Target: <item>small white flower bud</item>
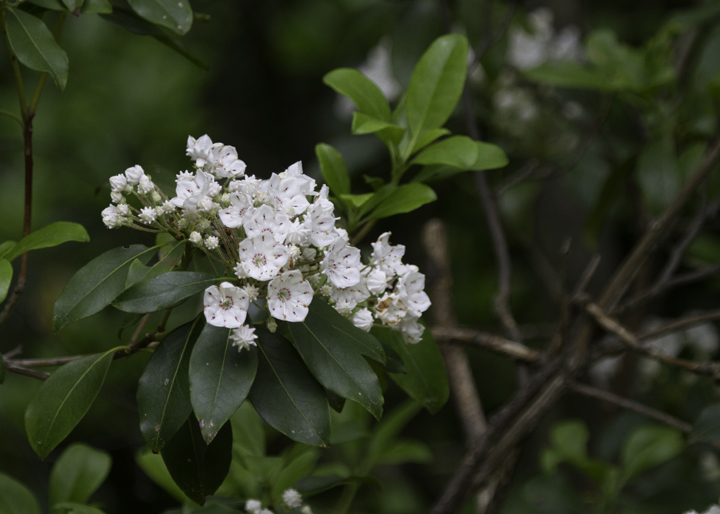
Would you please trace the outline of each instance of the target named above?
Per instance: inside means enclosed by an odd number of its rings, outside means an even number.
[[[211,226],[211,222],[204,218],[198,221],[197,227],[200,231],[204,232],[208,230]]]
[[[195,231],[194,231],[190,234],[189,239],[189,241],[194,244],[201,244],[202,240],[202,238],[201,234]]]
[[[327,284],[323,286],[322,286],[318,292],[319,295],[322,296],[327,297],[331,296],[332,292],[332,288],[328,285]]]
[[[178,227],[182,229],[186,228],[188,224],[188,222],[186,218],[180,218],[178,222]]]
[[[267,328],[271,333],[275,333],[277,329],[277,323],[273,317],[271,317],[267,320],[266,324]]]
[[[120,193],[128,190],[128,185],[127,178],[122,173],[118,175],[114,176],[109,179],[111,187],[111,191]]]
[[[135,165],[134,167],[129,168],[125,170],[125,174],[128,184],[134,185],[139,184],[140,181],[145,175],[143,168],[139,165]]]
[[[149,194],[154,191],[154,185],[148,176],[143,176],[140,180],[137,187],[138,193],[141,195],[145,195]]]
[[[302,497],[300,493],[296,490],[291,488],[284,491],[283,495],[282,495],[284,503],[290,508],[294,508],[302,506]]]
[[[205,238],[205,245],[207,249],[212,250],[213,250],[218,247],[218,241],[219,243],[218,237],[214,236],[209,236]]]
[[[162,216],[164,213],[164,211],[162,207],[160,206],[156,206],[154,209],[157,216]]]
[[[120,215],[125,216],[129,215],[130,210],[128,205],[126,204],[122,204],[117,206],[117,211]]]
[[[146,224],[152,224],[156,216],[155,209],[151,207],[146,207],[141,210],[139,217],[142,222]]]
[[[176,208],[175,204],[168,200],[163,203],[162,207],[164,212],[169,214],[170,213],[174,212]]]
[[[237,277],[241,279],[246,278],[248,277],[241,263],[238,262],[234,268],[234,272]]]
[[[223,206],[229,206],[230,204],[230,196],[228,193],[224,193],[221,198],[221,202]]]
[[[157,203],[161,203],[162,202],[162,198],[160,194],[155,190],[153,190],[152,194],[152,198],[153,202]]]
[[[310,261],[314,260],[317,254],[317,250],[313,248],[309,247],[306,247],[302,252],[302,259],[306,261]]]
[[[117,191],[113,191],[112,193],[111,191],[111,198],[112,202],[117,204],[121,203],[124,199],[124,198],[121,192]]]
[[[248,295],[249,301],[253,301],[257,299],[259,295],[259,290],[256,286],[249,284],[243,288],[247,295]]]
[[[262,505],[260,501],[252,499],[250,499],[246,501],[245,506],[245,510],[249,512],[254,513],[258,511],[262,508]]]

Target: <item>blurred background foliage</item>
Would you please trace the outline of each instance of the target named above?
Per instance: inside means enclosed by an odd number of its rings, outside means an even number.
[[[390,166],[383,146],[371,136],[350,136],[350,110],[321,79],[335,67],[354,67],[388,59],[395,82],[404,88],[421,53],[446,30],[440,3],[430,0],[286,0],[249,1],[193,0],[192,9],[211,18],[197,21],[183,41],[190,52],[208,65],[205,71],[150,37],[137,37],[96,15],[70,16],[60,39],[70,58],[69,84],[62,94],[48,83],[35,120],[35,195],[33,229],[59,220],[81,222],[91,235],[91,244],[69,244],[31,254],[28,289],[0,338],[0,351],[7,352],[21,344],[24,357],[58,356],[101,351],[118,345],[122,313],[104,311],[53,336],[51,307],[72,274],[90,259],[119,244],[150,243],[129,230],[109,231],[101,224],[100,211],[108,204],[109,177],[140,163],[159,185],[171,184],[176,172],[190,167],[184,154],[186,137],[205,135],[236,147],[251,174],[266,178],[300,159],[309,173],[320,178],[313,148],[324,141],[343,152],[357,193],[371,190],[362,177],[386,174]],[[574,284],[593,251],[599,248],[604,260],[588,291],[595,293],[640,232],[644,222],[666,206],[701,154],[700,139],[717,133],[720,75],[720,3],[685,0],[602,1],[549,0],[518,2],[509,28],[537,34],[531,13],[551,13],[550,27],[557,35],[570,26],[581,42],[593,30],[608,29],[621,43],[662,58],[674,35],[663,40],[661,30],[673,16],[688,24],[707,10],[692,68],[674,84],[691,90],[679,110],[668,104],[671,93],[652,87],[635,94],[556,88],[523,78],[520,62],[509,63],[511,40],[506,34],[484,54],[469,83],[484,140],[503,146],[511,160],[507,168],[486,173],[498,193],[514,264],[512,306],[530,345],[544,345],[558,308],[544,280],[546,266],[563,272],[567,284]],[[526,442],[502,512],[582,513],[608,499],[606,478],[583,472],[583,458],[621,469],[628,442],[648,420],[570,395]],[[420,229],[426,220],[438,216],[448,224],[454,281],[453,294],[460,325],[498,328],[491,306],[498,282],[489,238],[470,174],[460,174],[436,186],[438,200],[415,213],[381,221],[365,241],[391,229],[393,243],[407,245],[407,262],[424,263]],[[144,445],[136,424],[135,385],[148,357],[140,355],[115,362],[99,399],[66,442],[83,441],[112,453],[114,463],[108,480],[94,497],[109,512],[159,512],[177,504],[135,464],[135,453]],[[407,513],[426,511],[464,454],[462,436],[451,401],[435,417],[421,411],[407,426],[402,435],[426,443],[433,462],[376,468],[382,491],[366,485],[356,507],[358,512]],[[720,497],[720,461],[711,446],[694,445],[631,476],[617,496],[621,512],[679,513],[689,508],[703,509]],[[720,396],[711,380],[629,359],[594,369],[594,379],[690,422]],[[42,463],[26,442],[23,413],[39,382],[10,374],[0,389],[0,470],[28,484],[45,505],[50,468],[59,450]],[[0,240],[19,238],[22,227],[22,138],[14,121],[0,117]],[[468,351],[485,409],[490,415],[511,397],[517,382],[512,361],[480,349]],[[502,23],[508,5],[496,0],[486,12],[480,0],[450,1],[453,28],[466,33],[473,48],[480,46],[490,13],[493,28]],[[696,309],[717,308],[720,282],[714,279],[680,289],[654,306],[655,322]],[[710,358],[719,350],[715,325],[708,326],[664,342],[677,354]],[[682,266],[691,269],[720,263],[718,218],[714,218],[690,249]],[[575,430],[587,455],[547,465],[547,452],[568,438],[551,436],[560,430]],[[16,92],[6,52],[0,58],[0,107],[15,110]],[[717,199],[720,182],[716,173],[706,191],[709,203]],[[288,442],[269,433],[269,451],[280,451]],[[464,121],[458,113],[448,122],[454,133],[464,133]],[[404,397],[388,384],[387,401],[390,409]],[[530,178],[514,184],[507,180],[530,166]],[[421,268],[431,282],[433,270]],[[660,177],[657,168],[672,168]]]

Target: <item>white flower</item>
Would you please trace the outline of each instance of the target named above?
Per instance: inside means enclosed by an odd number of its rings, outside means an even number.
[[[129,168],[125,170],[125,174],[128,184],[133,185],[137,185],[145,175],[143,168],[139,165],[135,165],[134,167]]]
[[[300,222],[297,218],[296,220],[291,222],[288,226],[288,231],[285,242],[303,247],[307,246],[310,233],[310,231],[306,225]],[[306,250],[311,250],[310,248],[306,248]]]
[[[252,238],[244,239],[239,247],[239,254],[243,268],[247,275],[257,280],[266,281],[275,277],[281,268],[287,263],[289,256],[286,247],[276,242],[274,238],[269,235],[262,234]]]
[[[245,506],[245,510],[253,514],[255,514],[259,511],[261,510],[262,506],[261,502],[257,500],[253,499],[250,499],[246,501]],[[204,136],[202,137],[206,137],[208,136]]]
[[[316,215],[312,212],[309,216],[305,215],[303,219],[303,223],[305,227],[309,232],[309,239],[312,244],[319,248],[323,248],[329,245],[337,239],[337,234],[335,230],[335,218],[331,215],[322,214]]]
[[[234,266],[233,270],[236,276],[241,279],[245,278],[249,277],[248,276],[244,269],[242,265],[243,264],[239,262]]]
[[[176,197],[170,200],[177,206],[190,210],[197,209],[202,200],[206,199],[211,185],[214,181],[213,176],[203,171],[199,171],[188,178],[186,174],[179,174],[176,183]]]
[[[301,514],[313,514],[313,513],[309,505],[304,505],[301,510]]]
[[[140,180],[137,187],[139,195],[146,195],[154,191],[154,185],[148,176],[144,175]]]
[[[242,176],[246,168],[246,164],[241,160],[239,160],[236,149],[231,146],[223,146],[219,148],[213,147],[209,154],[209,163],[210,167],[209,171],[219,178],[232,178]]]
[[[119,175],[114,176],[109,179],[111,187],[111,192],[126,192],[131,190],[131,188],[128,184],[126,176],[122,174],[117,174]]]
[[[376,316],[384,323],[391,326],[391,327],[400,323],[407,313],[407,308],[398,295],[387,293],[380,298],[378,303],[375,307]]]
[[[249,305],[248,297],[244,290],[228,282],[224,282],[217,286],[210,286],[205,290],[204,299],[204,313],[208,323],[215,326],[229,328],[238,328],[244,323]]]
[[[162,208],[164,212],[169,214],[170,213],[174,212],[176,208],[175,204],[173,203],[169,200],[168,200],[163,203]]]
[[[375,243],[371,243],[373,250],[370,261],[371,265],[377,266],[391,278],[402,273],[404,269],[401,259],[405,252],[404,245],[391,246],[389,243],[390,232],[386,232],[381,235]]]
[[[122,219],[115,205],[110,205],[101,212],[103,223],[109,228],[115,228],[119,227],[122,223]]]
[[[356,307],[357,303],[365,301],[370,295],[364,283],[360,282],[358,284],[343,289],[332,287],[331,299],[335,303],[335,307],[339,312],[348,313]]]
[[[291,488],[284,491],[283,495],[282,495],[284,503],[290,508],[300,507],[302,504],[302,497],[300,493],[296,490]]]
[[[228,196],[230,203],[228,207],[221,209],[218,214],[222,222],[226,227],[233,228],[241,226],[244,222],[247,215],[252,213],[252,199],[247,195],[235,192]]]
[[[371,330],[374,320],[371,312],[366,308],[365,308],[358,311],[353,315],[352,320],[353,324],[357,327],[367,332]]]
[[[112,191],[111,194],[111,198],[112,202],[119,204],[123,201],[123,194],[117,191]]]
[[[126,204],[121,204],[117,206],[117,210],[118,214],[122,216],[126,216],[130,213],[130,209],[128,205]]]
[[[189,241],[194,244],[201,244],[202,240],[202,238],[201,234],[195,231],[194,231],[190,234],[189,239]]]
[[[373,294],[378,295],[382,294],[387,288],[388,284],[387,276],[382,270],[378,268],[373,268],[367,275],[366,282],[368,290]]]
[[[142,222],[146,224],[152,224],[155,219],[156,215],[155,209],[152,207],[144,207],[140,212],[139,217]]]
[[[238,353],[244,349],[249,350],[250,346],[256,346],[255,340],[259,337],[254,334],[255,328],[248,327],[247,325],[243,325],[231,331],[230,339],[234,342],[232,344],[238,347]]]
[[[204,241],[205,245],[208,250],[213,250],[218,247],[218,243],[219,243],[218,237],[214,236],[207,236]]]
[[[244,289],[248,297],[251,302],[255,300],[259,297],[259,288],[253,285],[249,284],[244,287]]]
[[[322,269],[336,288],[347,288],[358,284],[360,280],[360,250],[354,247],[348,246],[342,238],[338,238],[329,248],[322,263]]]
[[[207,134],[197,139],[197,140],[190,136],[188,136],[186,154],[194,160],[198,166],[203,167],[208,157],[213,144],[212,141]]]
[[[285,273],[271,281],[268,287],[267,298],[267,304],[273,317],[287,321],[295,322],[304,320],[308,312],[308,307],[312,300],[313,296],[312,288],[308,282],[304,280],[301,272],[297,270],[293,270]]]
[[[400,331],[406,344],[415,344],[421,341],[425,328],[422,324],[419,323],[417,318],[409,316],[405,316],[398,326]]]
[[[431,303],[428,295],[424,292],[425,278],[422,273],[411,271],[400,278],[397,285],[397,290],[401,299],[408,308],[409,312],[415,317],[420,317],[422,313],[430,307]]]
[[[252,238],[264,233],[271,236],[279,243],[283,243],[288,233],[290,224],[289,218],[283,212],[276,212],[268,205],[263,205],[255,210],[251,217],[248,219],[244,225],[248,237]]]

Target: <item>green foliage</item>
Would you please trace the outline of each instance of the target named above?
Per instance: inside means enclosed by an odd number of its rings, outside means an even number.
[[[0,259],[0,301],[4,301],[7,296],[12,280],[13,274],[13,270],[12,266],[9,261],[3,258],[4,259]]]
[[[720,404],[714,404],[703,409],[693,426],[690,436],[691,441],[696,442],[711,442],[720,440]]]
[[[341,197],[350,193],[350,180],[345,163],[341,154],[331,146],[320,142],[315,148],[315,152],[318,159],[323,177],[330,189],[336,196]]]
[[[208,324],[203,329],[192,351],[189,366],[190,392],[193,410],[199,421],[199,425],[204,439],[208,443],[213,440],[220,429],[240,406],[247,396],[256,374],[258,365],[257,348],[239,351],[230,341],[231,329],[216,327]]]
[[[97,450],[83,444],[74,444],[67,447],[58,459],[53,467],[50,478],[49,491],[49,503],[54,509],[58,509],[58,504],[69,502],[75,504],[85,504],[93,494],[107,478],[111,465],[111,457],[105,452]]]
[[[63,243],[72,241],[81,242],[88,242],[90,239],[85,229],[80,225],[76,223],[64,222],[57,222],[33,232],[22,239],[5,253],[4,258],[10,261],[27,252],[39,249],[53,247]]]
[[[222,279],[206,273],[175,271],[171,271],[136,283],[117,297],[112,303],[114,307],[125,312],[134,313],[149,313],[174,307],[186,299],[203,291],[208,287],[222,280]]]
[[[3,514],[40,514],[40,509],[37,501],[33,495],[24,485],[7,475],[0,473],[0,512]]]
[[[25,424],[29,442],[37,454],[44,459],[66,437],[85,415],[94,401],[104,382],[116,348],[106,352],[77,359],[62,366],[46,380],[28,407],[25,416]]]
[[[128,0],[131,7],[139,16],[154,24],[164,27],[180,35],[184,35],[190,30],[193,20],[193,13],[188,0],[181,1],[169,0]]]

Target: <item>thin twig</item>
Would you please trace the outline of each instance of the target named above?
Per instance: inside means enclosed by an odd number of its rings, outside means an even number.
[[[45,380],[51,375],[47,373],[25,368],[17,365],[13,363],[6,362],[6,367],[7,371],[16,374],[42,380]]]
[[[571,390],[582,395],[595,398],[600,399],[638,413],[661,422],[679,430],[684,433],[690,433],[692,430],[692,425],[680,419],[657,410],[640,403],[588,385],[577,383],[572,383]]]
[[[432,327],[431,331],[434,337],[438,340],[444,342],[467,345],[489,350],[509,357],[515,359],[531,363],[537,362],[541,358],[541,353],[528,347],[523,344],[509,340],[497,335],[471,329],[438,327]]]
[[[638,339],[643,341],[660,337],[664,335],[684,329],[688,327],[720,319],[720,309],[694,314],[674,320],[657,328],[645,332],[639,335]]]

